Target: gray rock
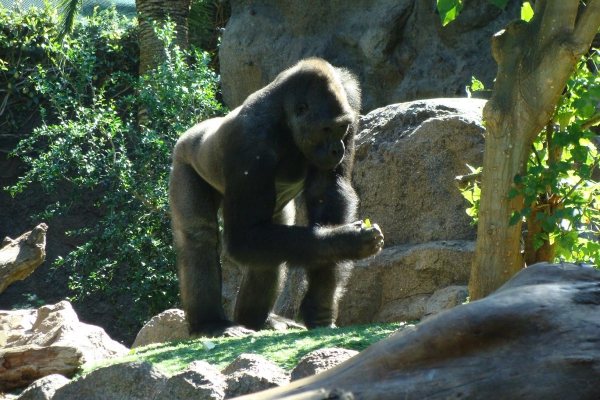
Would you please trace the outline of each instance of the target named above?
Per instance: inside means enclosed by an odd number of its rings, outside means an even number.
[[[497,71],[497,65],[491,55],[491,37],[519,15],[520,2],[509,2],[504,13],[484,0],[472,0],[467,3],[458,19],[443,28],[433,1],[395,0],[332,0],[325,2],[310,0],[231,0],[232,14],[224,33],[219,53],[223,94],[226,104],[231,108],[236,107],[250,94],[270,82],[278,73],[302,59],[313,56],[325,58],[334,65],[346,67],[358,75],[363,87],[363,109],[367,111],[389,104],[426,98],[465,96],[465,86],[470,85],[472,75],[491,88]]]
[[[296,366],[291,373],[291,381],[298,380],[327,370],[347,360],[357,354],[358,354],[358,351],[340,348],[327,348],[313,351],[307,354],[301,358]]]
[[[117,364],[97,369],[84,376],[77,379],[57,390],[53,398],[57,400],[144,400],[161,399],[160,394],[164,389],[167,380],[167,376],[153,367],[149,362],[129,362],[127,363]]]
[[[220,400],[224,399],[227,386],[224,375],[219,372],[215,367],[204,361],[194,361],[183,371],[174,375],[168,379],[165,388],[158,398],[166,400]]]
[[[51,400],[57,389],[69,383],[70,380],[59,374],[52,374],[39,379],[30,385],[18,396],[18,400]]]
[[[471,219],[465,212],[468,203],[454,184],[455,176],[471,173],[466,165],[479,166],[483,162],[484,130],[481,120],[481,111],[485,101],[472,99],[437,99],[392,105],[376,110],[361,118],[361,129],[357,139],[356,161],[353,176],[353,184],[361,200],[360,215],[379,225],[385,235],[386,248],[402,243],[422,243],[441,240],[475,240],[476,230],[471,224]]]
[[[161,343],[189,339],[188,326],[185,317],[184,311],[177,309],[169,309],[153,317],[139,332],[132,346],[134,348],[156,343]]]
[[[449,286],[465,285],[469,280],[474,241],[442,241],[416,245],[401,245],[385,249],[376,257],[355,263],[355,267],[349,280],[345,291],[340,300],[340,308],[338,320],[339,325],[343,326],[377,322],[407,321],[420,319],[428,313],[430,298],[438,291]],[[436,307],[453,306],[458,303],[436,303]]]
[[[259,355],[253,354],[241,354],[222,371],[226,376],[227,385],[228,385],[225,398],[231,398],[257,392],[289,383],[289,377],[284,370]]]

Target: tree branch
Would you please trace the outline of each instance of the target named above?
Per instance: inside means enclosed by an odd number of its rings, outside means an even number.
[[[549,0],[543,15],[542,25],[540,31],[540,39],[541,43],[545,44],[553,40],[556,36],[557,30],[563,30],[569,32],[573,31],[577,14],[577,10],[579,6],[579,0]]]
[[[579,20],[576,25],[573,36],[579,47],[577,51],[580,56],[589,50],[589,45],[597,33],[600,26],[600,0],[589,0]]]

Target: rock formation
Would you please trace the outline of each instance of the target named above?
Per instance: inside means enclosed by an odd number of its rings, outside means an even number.
[[[224,33],[219,53],[223,96],[228,107],[235,108],[250,94],[270,82],[279,72],[304,58],[316,56],[326,59],[334,65],[346,67],[359,76],[363,89],[363,110],[367,112],[386,105],[419,99],[442,97],[465,97],[465,88],[474,76],[491,88],[498,67],[491,55],[491,37],[506,26],[508,22],[519,17],[520,2],[509,2],[504,13],[485,0],[468,0],[459,18],[443,28],[434,1],[396,0],[330,0],[326,2],[311,0],[231,0],[232,14]]]

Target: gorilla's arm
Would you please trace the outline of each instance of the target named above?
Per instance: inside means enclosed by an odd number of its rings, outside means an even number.
[[[263,157],[244,170],[232,166],[237,182],[228,182],[223,203],[224,234],[227,248],[232,257],[242,263],[256,267],[267,265],[275,265],[288,261],[303,264],[363,259],[378,252],[383,238],[380,230],[376,227],[363,229],[359,223],[354,223],[331,227],[322,226],[304,227],[274,224],[271,220],[276,206],[275,179],[275,165],[273,161]]]

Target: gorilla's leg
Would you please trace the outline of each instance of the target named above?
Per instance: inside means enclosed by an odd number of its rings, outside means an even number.
[[[339,294],[338,291],[344,286],[347,271],[351,268],[352,263],[345,263],[321,265],[315,268],[307,269],[308,289],[306,294],[300,306],[300,314],[307,328],[312,329],[319,327],[334,327],[338,312],[337,303]]]
[[[225,329],[234,324],[226,318],[221,301],[222,283],[219,250],[219,230],[217,216],[219,194],[209,185],[187,164],[174,162],[170,182],[170,198],[172,213],[172,224],[177,255],[180,289],[183,306],[189,325],[190,336],[206,335],[213,336],[221,335]]]
[[[265,322],[273,308],[281,289],[281,270],[284,265],[264,265],[258,268],[247,268],[244,275],[237,298],[234,314],[234,320],[239,323],[248,328],[256,330],[264,328]],[[291,202],[286,205],[282,211],[273,216],[273,223],[285,225],[293,225],[295,216],[295,204]]]
[[[319,225],[341,225],[355,221],[358,198],[346,177],[350,173],[345,170],[348,166],[342,165],[336,173],[329,171],[311,171],[304,194],[307,206],[307,213],[310,226]],[[347,275],[352,266],[352,262],[342,262],[338,263],[324,260],[314,265],[305,266],[308,282],[308,290],[300,306],[300,314],[307,328],[334,326],[337,315],[337,298],[346,281]]]

